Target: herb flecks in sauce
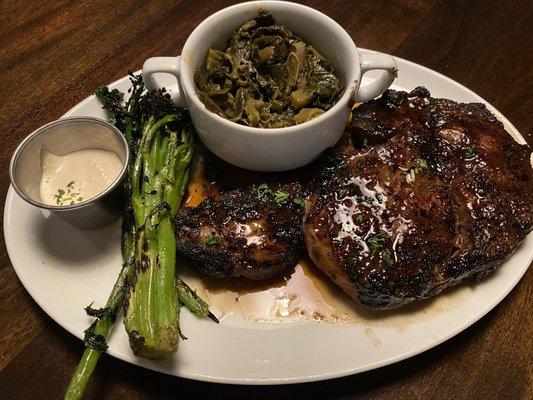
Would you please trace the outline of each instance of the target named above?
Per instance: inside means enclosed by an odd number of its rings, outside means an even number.
[[[277,24],[270,13],[260,11],[259,15],[234,31],[224,51],[209,49],[204,71],[197,71],[195,78],[199,97],[209,110],[216,113],[226,119],[245,125],[264,128],[279,128],[303,123],[320,115],[332,107],[337,101],[342,92],[343,88],[330,62],[315,49],[285,27]]]
[[[73,205],[92,198],[105,191],[118,177],[124,165],[115,152],[98,149],[82,149],[60,156],[44,149],[41,156],[41,162],[42,174],[39,186],[39,193],[41,201],[45,204],[57,206],[66,206]]]
[[[53,196],[56,201],[56,205],[72,205],[79,202],[83,201],[83,197],[81,196],[79,191],[75,189],[74,184],[75,186],[75,181],[71,181],[67,184],[65,189],[61,188],[57,188],[57,193]]]

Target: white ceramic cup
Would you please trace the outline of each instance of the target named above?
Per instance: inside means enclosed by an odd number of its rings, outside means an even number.
[[[148,89],[158,88],[157,73],[169,73],[174,75],[178,80],[177,90],[172,93],[173,100],[179,105],[188,107],[194,126],[200,138],[213,153],[230,163],[246,169],[261,171],[281,171],[293,169],[307,164],[317,158],[325,149],[334,145],[342,135],[353,102],[363,102],[378,96],[390,86],[397,74],[396,62],[392,56],[378,53],[360,53],[348,33],[332,19],[316,10],[299,4],[282,1],[253,1],[239,4],[223,9],[210,16],[197,26],[185,43],[180,57],[156,57],[146,60],[143,66],[143,75]],[[278,23],[286,26],[313,46],[333,64],[345,88],[341,98],[330,110],[318,117],[299,125],[271,129],[248,127],[225,119],[207,109],[198,97],[193,75],[205,62],[209,48],[223,49],[233,30],[239,27],[247,20],[257,16],[259,9],[271,12]],[[361,76],[369,70],[384,70],[378,79],[369,84],[361,85]]]

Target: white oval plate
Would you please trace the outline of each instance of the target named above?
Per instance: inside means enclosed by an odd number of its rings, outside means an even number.
[[[169,374],[203,381],[243,384],[278,384],[314,381],[350,375],[387,365],[415,355],[435,346],[452,337],[477,321],[499,303],[520,280],[533,259],[533,234],[529,236],[513,256],[484,282],[444,293],[435,301],[426,303],[415,311],[401,311],[367,319],[360,323],[343,325],[308,322],[296,322],[276,324],[252,323],[238,317],[226,317],[219,325],[197,319],[184,310],[181,317],[181,326],[189,340],[183,342],[176,356],[165,360],[148,360],[135,357],[131,351],[122,323],[118,321],[109,341],[109,354],[131,363]],[[73,228],[60,219],[27,204],[9,188],[4,213],[4,230],[7,249],[17,275],[29,293],[49,316],[80,339],[91,320],[84,315],[83,308],[93,301],[98,305],[104,304],[120,269],[120,226],[118,222],[99,231],[84,231]],[[414,63],[397,58],[400,74],[393,87],[397,89],[410,90],[419,85],[426,86],[434,97],[444,97],[463,102],[487,102],[471,91],[447,77]],[[106,118],[97,100],[91,96],[67,112],[65,116],[85,115]],[[494,114],[504,123],[507,130],[518,142],[526,143],[519,133],[503,115],[487,104]],[[129,80],[125,77],[110,85],[125,92],[129,86]]]

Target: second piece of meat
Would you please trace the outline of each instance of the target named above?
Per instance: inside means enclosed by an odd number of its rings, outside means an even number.
[[[198,262],[199,269],[207,275],[220,278],[235,277],[244,277],[257,280],[271,277],[296,264],[303,248],[303,238],[301,228],[303,209],[300,199],[302,190],[299,184],[295,183],[272,189],[265,185],[248,189],[238,189],[229,191],[216,198],[208,198],[196,207],[188,207],[180,211],[175,220],[175,227],[178,253]]]

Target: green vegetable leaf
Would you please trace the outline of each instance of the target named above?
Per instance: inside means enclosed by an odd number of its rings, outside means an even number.
[[[470,147],[465,148],[465,153],[466,157],[470,159],[470,158],[474,158],[476,156],[476,152],[474,148],[472,146],[468,146]]]
[[[371,196],[360,196],[359,200],[364,203],[371,205],[373,204],[374,200]]]
[[[304,208],[306,208],[308,204],[308,203],[307,199],[303,198],[294,198],[293,201],[296,204]]]
[[[96,309],[92,307],[92,303],[84,309],[87,315],[90,316],[94,317],[99,318],[109,317],[110,319],[114,320],[114,314],[112,310],[110,308],[106,307]]]
[[[252,194],[254,194],[257,198],[257,199],[261,201],[266,200],[266,196],[272,193],[271,189],[270,188],[267,183],[263,183],[257,187],[252,187],[251,190]]]
[[[394,263],[394,259],[389,250],[384,250],[380,253],[382,261],[388,266],[392,266]]]
[[[220,244],[220,239],[218,235],[214,234],[211,234],[205,237],[205,244],[208,246],[216,246]]]
[[[277,191],[273,193],[274,199],[277,204],[283,204],[288,200],[289,194],[280,190],[277,190]]]
[[[94,94],[100,100],[102,104],[102,108],[106,110],[110,115],[112,122],[116,125],[118,129],[124,132],[126,123],[125,118],[127,112],[123,103],[124,94],[117,89],[109,90],[108,86],[103,86],[96,90]]]
[[[223,49],[209,49],[204,67],[193,75],[198,92],[198,96],[208,109],[226,119],[245,125],[262,128],[277,128],[303,123],[323,113],[335,104],[343,88],[332,64],[315,49],[285,27],[277,24],[271,13],[261,10],[256,17],[247,21],[239,28],[235,29]]]
[[[94,334],[93,329],[96,325],[97,321],[95,321],[88,329],[84,331],[84,343],[86,347],[101,352],[107,351],[108,347],[106,343],[105,337],[99,334]]]
[[[348,189],[346,188],[341,188],[337,190],[338,198],[341,199],[345,197],[348,191]]]
[[[325,111],[319,108],[302,108],[294,117],[294,122],[297,124],[301,124],[305,122],[315,118],[323,114],[324,112]]]
[[[385,243],[386,239],[384,235],[385,234],[379,233],[374,235],[367,239],[367,243],[369,246],[372,253],[373,254],[379,253],[381,249]]]

